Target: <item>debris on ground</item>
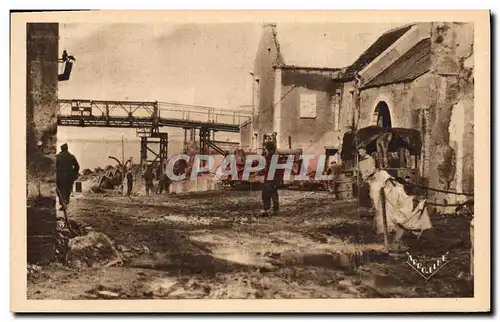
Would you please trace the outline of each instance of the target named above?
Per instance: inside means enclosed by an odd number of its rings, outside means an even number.
[[[103,233],[91,231],[86,235],[75,237],[68,241],[68,251],[66,255],[66,259],[69,264],[74,267],[81,267],[82,263],[84,263],[89,267],[108,267],[113,265],[122,264],[122,260],[120,255],[114,247],[108,236]]]
[[[316,192],[306,196],[300,191],[280,191],[280,212],[274,216],[260,217],[260,191],[231,191],[226,190],[186,195],[145,196],[135,199],[116,195],[92,194],[82,196],[70,203],[71,227],[81,235],[72,236],[61,220],[59,231],[67,246],[60,245],[61,265],[28,266],[28,299],[200,299],[316,298],[431,297],[470,297],[474,295],[473,280],[468,276],[470,239],[468,219],[459,217],[434,216],[435,239],[429,239],[424,235],[418,240],[410,236],[404,241],[410,246],[410,254],[420,250],[428,256],[440,256],[448,251],[451,263],[426,281],[406,263],[406,254],[399,257],[390,256],[384,252],[383,239],[373,233],[373,215],[360,212],[356,201],[333,201],[328,193]]]
[[[108,291],[98,291],[97,294],[101,297],[107,299],[115,299],[119,297],[119,294],[117,293],[112,292]]]
[[[28,264],[27,267],[27,271],[28,277],[36,275],[42,270],[42,267],[38,265],[32,264]]]
[[[89,190],[94,193],[105,193],[106,191],[100,187],[96,185],[97,186],[91,186]]]

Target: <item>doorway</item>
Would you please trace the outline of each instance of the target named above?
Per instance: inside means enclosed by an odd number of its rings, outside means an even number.
[[[391,128],[392,124],[390,112],[389,108],[386,102],[382,101],[380,101],[377,105],[375,109],[374,115],[374,119],[376,123],[376,126],[386,128]]]

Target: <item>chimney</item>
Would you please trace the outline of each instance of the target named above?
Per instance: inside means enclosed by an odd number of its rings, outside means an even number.
[[[264,25],[263,23],[263,28],[270,27],[273,29],[277,27],[277,24],[275,23],[265,23]]]

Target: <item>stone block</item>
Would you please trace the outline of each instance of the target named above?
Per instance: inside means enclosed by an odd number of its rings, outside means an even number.
[[[460,67],[457,61],[453,59],[454,58],[450,55],[446,55],[439,58],[438,59],[435,66],[435,71],[440,75],[459,75],[460,69]]]

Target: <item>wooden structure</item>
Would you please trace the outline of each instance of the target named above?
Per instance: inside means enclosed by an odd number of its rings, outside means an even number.
[[[353,187],[353,193],[359,197],[361,185],[359,181],[357,165],[358,161],[358,151],[359,147],[364,147],[368,154],[375,156],[377,167],[385,170],[394,177],[403,179],[407,182],[415,184],[419,184],[421,180],[419,171],[420,163],[420,155],[422,147],[420,132],[414,129],[398,128],[386,128],[374,126],[370,126],[359,130],[348,132],[344,135],[341,152],[341,158],[343,162],[340,179],[344,187],[348,186],[349,182],[343,182],[350,180]],[[384,159],[387,159],[389,167],[383,167]],[[389,140],[385,139],[389,136]]]

